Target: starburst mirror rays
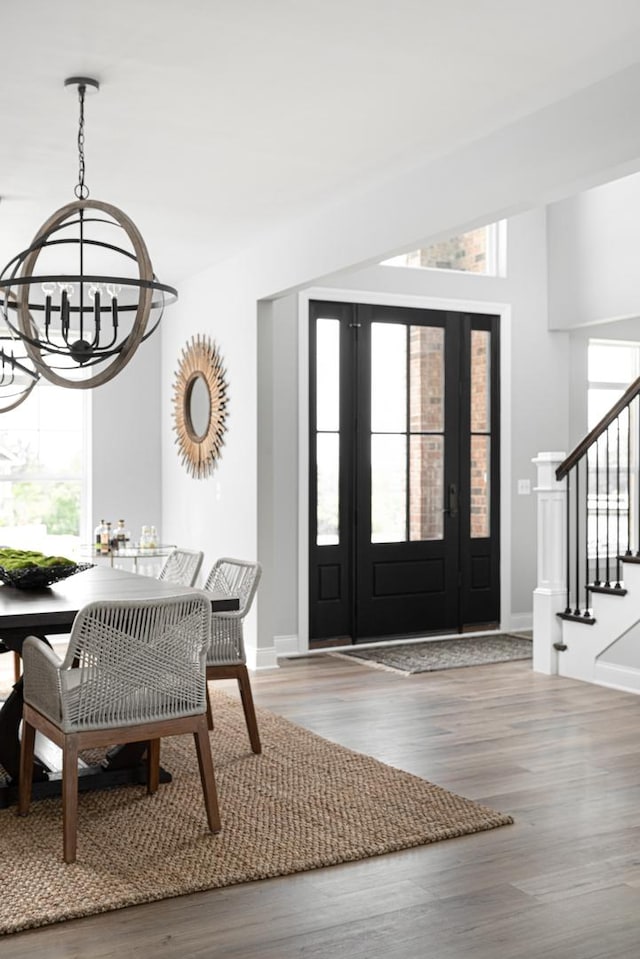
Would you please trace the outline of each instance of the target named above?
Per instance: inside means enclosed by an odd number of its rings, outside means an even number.
[[[180,460],[190,475],[196,478],[205,478],[213,473],[220,457],[226,431],[228,392],[226,374],[221,355],[215,343],[206,337],[198,335],[192,338],[182,350],[174,384],[173,407],[174,427]]]

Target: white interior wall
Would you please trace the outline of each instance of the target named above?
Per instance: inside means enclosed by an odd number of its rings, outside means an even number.
[[[258,300],[293,291],[342,270],[375,263],[392,254],[480,225],[548,204],[640,169],[640,126],[637,122],[637,105],[640,98],[640,65],[635,65],[482,138],[465,144],[454,152],[423,161],[407,157],[406,172],[323,205],[314,216],[300,218],[265,236],[246,257],[246,284],[252,288]]]
[[[570,329],[570,354],[569,453],[587,434],[588,345],[590,338],[640,342],[640,288],[636,265],[640,257],[640,228],[635,213],[640,201],[640,175],[637,174],[555,204],[549,211],[550,295],[550,320],[557,326]],[[639,628],[637,624],[617,638],[598,658],[598,667],[609,671],[599,673],[601,681],[629,689],[637,689]]]
[[[503,453],[503,555],[505,559],[504,594],[502,598],[502,624],[509,628],[529,625],[536,570],[535,543],[536,520],[534,496],[517,496],[517,479],[528,479],[533,489],[535,476],[531,460],[546,444],[563,446],[568,442],[567,379],[563,374],[568,360],[568,336],[548,332],[546,302],[546,227],[544,211],[539,210],[513,218],[508,225],[508,273],[506,278],[379,266],[338,276],[314,288],[313,295],[322,298],[322,287],[335,300],[346,290],[346,298],[375,297],[381,302],[390,297],[407,296],[407,305],[441,306],[445,301],[454,309],[503,310],[502,349],[507,352],[502,363]],[[276,647],[288,653],[294,648],[292,638],[298,631],[295,578],[306,575],[306,557],[298,557],[298,496],[295,491],[298,472],[298,323],[305,324],[306,316],[297,317],[297,297],[287,297],[274,302],[272,341],[270,347],[275,404],[273,461],[277,466],[273,522],[279,581],[276,588],[277,610],[275,615]],[[537,385],[544,379],[545,389],[542,397]]]
[[[142,344],[129,363],[113,380],[91,391],[90,417],[91,445],[91,481],[90,508],[87,520],[89,528],[83,531],[83,540],[90,542],[95,526],[102,517],[116,525],[118,519],[123,518],[133,537],[138,539],[142,525],[156,525],[162,538],[161,434],[163,425],[160,415],[161,382],[160,373],[161,334],[158,330]]]
[[[570,446],[571,450],[582,440],[588,431],[587,408],[588,366],[588,345],[590,339],[617,340],[640,343],[640,319],[629,319],[596,324],[575,330],[570,333],[570,393],[569,426]],[[635,252],[640,257],[640,238]],[[640,295],[637,301],[640,307]]]
[[[549,257],[550,327],[556,329],[571,329],[613,320],[638,317],[640,313],[640,281],[638,267],[640,252],[640,220],[637,215],[640,204],[640,175],[634,174],[573,196],[549,207]]]
[[[234,556],[250,559],[257,556],[256,445],[257,375],[256,370],[256,303],[245,292],[245,276],[238,263],[229,263],[200,275],[181,286],[179,299],[163,321],[161,375],[163,387],[161,404],[163,504],[162,530],[165,539],[186,548],[203,550],[205,554],[202,571],[204,577],[217,557]],[[173,428],[173,401],[175,376],[182,352],[193,336],[206,335],[217,344],[225,365],[228,388],[227,429],[221,457],[213,474],[205,479],[193,479],[181,464],[175,445],[176,434]]]
[[[269,361],[272,371],[272,397],[273,497],[271,505],[273,520],[273,562],[277,575],[274,585],[274,636],[280,637],[279,646],[281,650],[297,650],[298,646],[298,505],[299,501],[298,478],[298,444],[299,422],[298,391],[298,296],[289,296],[273,301],[273,332],[269,357],[263,356],[263,370]],[[271,646],[275,642],[272,635]]]
[[[598,662],[616,667],[626,671],[631,670],[638,674],[639,670],[638,663],[638,651],[640,647],[640,623],[636,623],[598,656]]]
[[[337,271],[377,261],[394,252],[479,224],[535,208],[640,168],[640,128],[635,120],[640,92],[640,67],[632,67],[476,142],[466,144],[454,154],[418,163],[405,174],[324,206],[315,216],[303,218],[267,235],[239,259],[217,264],[180,285],[180,300],[163,321],[161,381],[163,517],[163,534],[187,545],[203,544],[210,556],[228,549],[255,555],[258,545],[257,510],[259,477],[264,469],[257,457],[257,302],[313,285]],[[215,335],[228,362],[231,396],[230,435],[216,475],[207,481],[190,480],[176,458],[171,435],[171,389],[178,352],[188,336],[197,332]],[[529,287],[533,302],[526,313],[533,326],[529,355],[525,338],[514,350],[520,353],[522,407],[533,406],[542,381],[544,417],[555,429],[550,436],[531,411],[520,419],[528,435],[514,435],[513,454],[518,471],[532,449],[563,447],[564,442],[553,438],[565,429],[568,400],[556,405],[555,390],[546,388],[560,372],[566,383],[565,353],[549,350],[538,320],[547,311],[534,268],[530,281],[523,277],[523,291]],[[249,633],[250,663],[256,663],[256,649],[274,643],[273,600],[261,586],[259,601],[260,634]],[[512,599],[515,609],[525,609],[525,598],[518,593]],[[518,542],[518,550],[534,553],[534,542]],[[527,507],[515,506],[514,521]]]
[[[590,338],[635,341],[640,343],[640,282],[637,265],[640,260],[640,221],[636,214],[640,204],[640,174],[634,174],[549,205],[548,211],[549,289],[549,320],[551,328],[569,330],[571,334],[570,361],[569,451],[587,434],[587,347]]]

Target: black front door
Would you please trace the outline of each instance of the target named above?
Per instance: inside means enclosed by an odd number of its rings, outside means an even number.
[[[310,308],[310,640],[340,639],[354,642],[384,637],[413,635],[492,624],[499,620],[498,317],[428,310],[312,301]]]

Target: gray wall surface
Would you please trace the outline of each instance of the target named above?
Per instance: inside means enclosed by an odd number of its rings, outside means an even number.
[[[503,323],[502,350],[506,351],[503,360],[502,405],[508,434],[502,436],[504,454],[502,495],[507,505],[507,529],[503,531],[509,543],[510,593],[502,598],[503,623],[524,621],[530,615],[536,574],[536,496],[517,496],[517,479],[526,478],[535,486],[535,472],[530,460],[543,449],[564,449],[568,443],[568,335],[548,332],[547,326],[546,277],[546,224],[544,211],[535,211],[511,219],[508,223],[508,270],[505,278],[377,266],[361,271],[339,274],[313,289],[321,299],[323,287],[333,295],[339,290],[381,294],[404,294],[424,298],[426,302],[445,299],[460,310],[509,308],[510,315]],[[267,350],[258,357],[261,369],[270,362],[271,368],[262,372],[273,383],[274,545],[278,573],[276,635],[291,635],[297,631],[298,521],[298,323],[306,323],[305,317],[298,317],[298,296],[290,296],[274,301],[272,339]],[[299,564],[304,576],[306,558]]]
[[[91,501],[89,521],[90,527],[89,536],[100,518],[110,519],[114,526],[119,518],[123,518],[133,537],[138,539],[142,525],[156,525],[162,539],[161,433],[163,425],[160,413],[160,362],[161,334],[157,331],[136,352],[128,365],[113,380],[91,391]]]
[[[549,320],[551,329],[569,329],[608,320],[637,317],[640,311],[640,283],[638,279],[638,257],[640,250],[640,221],[637,215],[640,204],[640,176],[634,174],[583,192],[550,206],[548,211],[549,233]]]

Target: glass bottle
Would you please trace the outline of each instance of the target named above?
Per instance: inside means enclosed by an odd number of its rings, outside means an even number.
[[[141,531],[140,542],[139,544],[140,548],[149,548],[150,532],[150,527],[146,525],[143,525]]]
[[[117,549],[124,549],[128,544],[129,534],[125,527],[125,523],[123,519],[118,520],[118,526],[116,531]]]
[[[94,549],[96,553],[100,553],[101,551],[102,532],[104,527],[104,521],[105,520],[101,519],[99,524],[95,527],[94,534]]]
[[[111,546],[111,524],[109,520],[105,523],[103,523],[101,534],[101,546],[100,550],[101,554],[109,554]]]
[[[158,545],[158,537],[156,527],[152,525],[149,531],[149,548],[156,548]]]

